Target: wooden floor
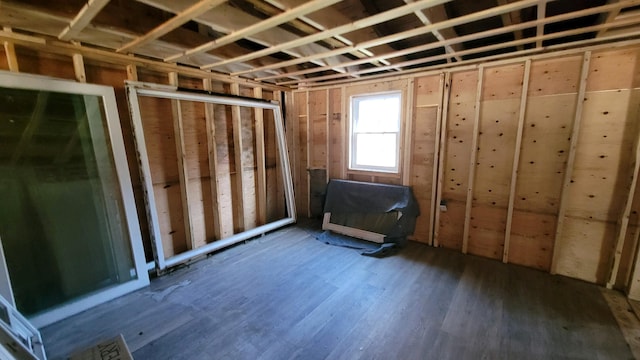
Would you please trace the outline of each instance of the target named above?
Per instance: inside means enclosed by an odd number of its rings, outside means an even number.
[[[362,256],[355,250],[327,245],[315,240],[310,228],[290,227],[224,251],[153,281],[150,287],[115,300],[43,329],[44,344],[51,359],[62,358],[77,349],[122,332],[135,359],[534,359],[632,359],[632,355],[598,287],[589,284],[528,269],[413,243],[393,257],[379,259]]]

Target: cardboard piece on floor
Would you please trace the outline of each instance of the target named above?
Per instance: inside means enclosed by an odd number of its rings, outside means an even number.
[[[114,338],[104,341],[93,346],[92,347],[76,353],[71,356],[69,360],[134,360],[126,344],[122,334],[121,334]]]

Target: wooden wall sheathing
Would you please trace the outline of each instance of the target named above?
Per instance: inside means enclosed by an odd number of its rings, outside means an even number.
[[[518,122],[524,65],[518,64],[485,69],[483,79],[475,175],[473,189],[473,200],[470,221],[471,230],[469,234],[468,247],[469,253],[491,258],[501,259],[503,253],[511,179],[511,175]]]
[[[295,132],[293,142],[292,151],[296,151],[296,170],[294,171],[296,199],[296,208],[300,216],[309,217],[309,199],[310,193],[309,189],[308,168],[308,146],[309,142],[308,137],[308,94],[305,92],[296,92],[294,95],[294,118],[288,120],[295,122],[295,126],[287,126],[291,131]]]
[[[434,244],[458,250],[463,250],[465,220],[470,229],[466,250],[471,253],[603,284],[610,277],[611,265],[617,262],[615,282],[618,288],[627,288],[627,279],[640,277],[636,258],[640,205],[640,194],[627,201],[634,160],[631,156],[638,136],[636,124],[639,99],[635,89],[640,88],[638,47],[596,51],[591,55],[584,85],[586,102],[578,105],[583,54],[579,53],[531,60],[526,91],[523,95],[526,60],[497,65],[487,64],[474,69],[451,71],[450,96],[445,100],[447,118],[443,120],[443,163],[441,177],[442,187],[438,195],[447,209],[437,213],[439,220],[432,231],[420,216],[413,240],[424,241],[431,234],[436,233]],[[309,92],[328,91],[328,108],[343,109],[340,120],[329,110],[327,150],[329,178],[345,172],[348,179],[399,184],[407,175],[424,215],[436,201],[424,190],[432,186],[434,140],[431,135],[434,123],[423,119],[438,119],[434,112],[438,105],[434,99],[437,75],[419,75],[368,83],[331,86],[324,89],[298,90],[293,93],[301,99]],[[412,103],[408,105],[410,134],[404,141],[412,146],[402,153],[410,159],[398,178],[378,173],[352,172],[346,169],[346,149],[337,149],[348,143],[348,100],[353,95],[402,88],[402,83],[414,83]],[[568,169],[574,119],[578,107],[582,113],[572,167]],[[628,225],[619,236],[625,205],[631,200]],[[472,149],[477,103],[479,107],[477,149]],[[324,115],[310,102],[310,118]],[[471,156],[475,151],[474,176],[469,184]],[[480,71],[483,75],[480,101],[476,98]],[[309,140],[309,150],[315,149],[316,136]],[[467,191],[472,189],[471,204],[467,204]],[[617,242],[621,252],[614,256],[613,248]],[[558,226],[561,207],[563,212],[562,226]],[[314,159],[317,154],[307,154],[305,150],[300,153]],[[570,172],[565,191],[563,178]],[[555,252],[556,270],[551,269]],[[504,249],[507,238],[509,250]],[[640,279],[637,292],[640,297]]]
[[[632,88],[635,80],[634,71],[637,61],[637,50],[594,53],[590,64],[582,118],[572,178],[568,188],[565,223],[562,237],[556,244],[558,254],[557,273],[601,284],[609,280],[619,224],[629,191],[633,157],[633,146],[637,138],[636,117],[629,112],[637,113],[637,101],[632,100]]]
[[[345,133],[345,123],[348,118],[342,111],[343,106],[342,101],[342,88],[329,89],[329,101],[328,105],[329,111],[328,141],[327,146],[327,150],[329,154],[328,174],[327,175],[329,179],[342,179],[345,165],[345,147],[343,140]]]
[[[517,178],[510,246],[509,262],[532,267],[547,271],[550,269],[557,215],[561,196],[562,182],[569,150],[572,122],[575,113],[577,92],[582,58],[578,56],[572,57],[532,62],[521,151],[520,165]]]
[[[145,130],[145,140],[151,172],[150,174],[152,183],[160,227],[161,237],[165,258],[187,250],[187,243],[180,190],[178,171],[178,166],[174,131],[171,119],[167,114],[171,114],[171,100],[141,97],[140,104],[143,126]]]
[[[212,199],[208,157],[206,125],[204,119],[205,107],[203,103],[181,101],[181,108],[183,120],[185,150],[189,197],[189,209],[192,219],[192,233],[194,240],[194,244],[196,248],[214,240],[215,240]]]
[[[413,235],[413,239],[420,242],[429,243],[431,238],[430,220],[432,216],[432,202],[433,172],[438,168],[435,164],[435,150],[436,140],[439,135],[436,130],[438,118],[438,109],[441,105],[440,76],[430,76],[415,79],[414,86],[414,108],[412,116],[410,176],[409,183],[420,206],[420,215],[417,219],[415,231]]]
[[[471,145],[473,134],[473,126],[475,114],[476,90],[478,79],[478,70],[452,73],[446,135],[445,141],[447,150],[444,156],[442,199],[448,209],[440,214],[439,235],[437,240],[440,246],[458,250],[462,249],[469,170],[469,159],[471,155]]]

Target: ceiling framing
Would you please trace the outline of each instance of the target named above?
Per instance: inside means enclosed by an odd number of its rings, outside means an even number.
[[[393,0],[310,0],[137,0],[68,0],[55,2],[43,0],[5,0],[0,3],[0,25],[6,34],[44,37],[160,62],[195,68],[271,84],[293,87],[321,85],[388,74],[395,75],[418,69],[426,70],[514,56],[640,37],[640,0],[595,0],[585,1],[563,0]]]

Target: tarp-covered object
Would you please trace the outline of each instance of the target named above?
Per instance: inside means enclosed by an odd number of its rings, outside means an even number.
[[[332,218],[344,218],[350,215],[383,214],[394,212],[400,212],[401,216],[385,233],[385,243],[397,243],[402,246],[406,241],[406,237],[414,232],[416,218],[420,214],[417,202],[410,187],[404,186],[341,180],[332,180],[328,183],[324,213],[332,213]],[[360,225],[348,224],[352,227],[370,231],[377,226],[373,223],[367,223],[367,219],[375,219],[380,218],[375,216],[355,216],[362,220]]]

